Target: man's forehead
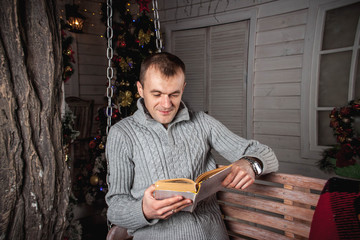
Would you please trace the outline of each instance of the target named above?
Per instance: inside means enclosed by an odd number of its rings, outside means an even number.
[[[175,75],[171,76],[167,76],[161,72],[158,68],[152,67],[148,69],[145,75],[144,84],[150,79],[153,80],[169,81],[179,80],[179,76],[185,83],[185,76],[181,69],[178,70]]]

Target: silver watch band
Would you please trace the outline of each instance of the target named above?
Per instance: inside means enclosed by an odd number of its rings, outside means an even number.
[[[256,161],[248,157],[245,156],[241,158],[244,159],[248,161],[250,163],[253,170],[256,176],[258,176],[262,173],[262,169],[260,164]]]

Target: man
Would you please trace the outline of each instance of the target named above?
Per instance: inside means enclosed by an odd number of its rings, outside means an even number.
[[[210,116],[202,112],[193,113],[189,111],[181,100],[185,85],[185,64],[177,57],[168,53],[157,53],[145,59],[141,65],[140,80],[137,84],[138,91],[141,97],[138,101],[138,109],[133,116],[126,118],[112,126],[107,139],[106,150],[106,155],[109,162],[109,191],[106,196],[106,200],[109,207],[107,215],[110,222],[128,229],[129,233],[136,239],[228,239],[225,228],[215,196],[210,197],[200,202],[193,213],[180,211],[191,204],[190,200],[178,196],[162,200],[157,200],[153,197],[154,187],[153,183],[160,179],[181,178],[195,179],[200,174],[216,167],[215,161],[210,152],[212,148],[233,163],[231,171],[223,182],[224,186],[244,189],[254,182],[255,174],[264,174],[278,170],[278,162],[276,156],[270,148],[256,141],[243,139],[231,132],[222,124]]]

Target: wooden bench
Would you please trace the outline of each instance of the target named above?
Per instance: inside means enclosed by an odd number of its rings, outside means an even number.
[[[248,238],[273,240],[288,239],[307,239],[309,235],[313,214],[322,190],[327,180],[282,173],[272,173],[260,177],[255,183],[245,190],[241,191],[236,189],[226,189],[218,193],[218,199],[228,231],[229,236],[233,239],[241,239],[245,236]]]
[[[321,192],[326,182],[326,180],[297,175],[280,173],[272,173],[260,177],[255,183],[245,190],[228,189],[218,192],[218,200],[228,232],[230,239],[264,239],[268,240],[295,239],[308,239],[313,215]],[[109,232],[107,240],[111,240],[130,239],[126,237],[126,230],[118,227],[113,227]]]

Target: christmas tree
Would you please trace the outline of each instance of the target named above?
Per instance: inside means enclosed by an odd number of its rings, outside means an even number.
[[[113,89],[111,124],[114,124],[124,118],[133,114],[137,110],[136,103],[138,98],[140,97],[137,91],[136,83],[139,79],[140,66],[143,59],[156,51],[156,40],[153,20],[150,18],[149,0],[138,0],[136,1],[115,1],[112,6],[113,12],[112,29],[113,27],[113,40],[112,44],[114,53],[112,63],[114,70],[114,77],[111,84]],[[107,118],[106,110],[106,106],[98,110],[98,115],[95,120],[99,123],[98,134],[89,143],[90,152],[88,161],[82,162],[76,167],[82,170],[76,177],[73,187],[73,191],[79,202],[84,202],[91,204],[98,200],[103,201],[107,190],[106,178],[107,172],[107,164],[105,156]],[[103,5],[103,13],[107,12],[107,6]],[[106,23],[106,16],[104,16],[104,23]]]

